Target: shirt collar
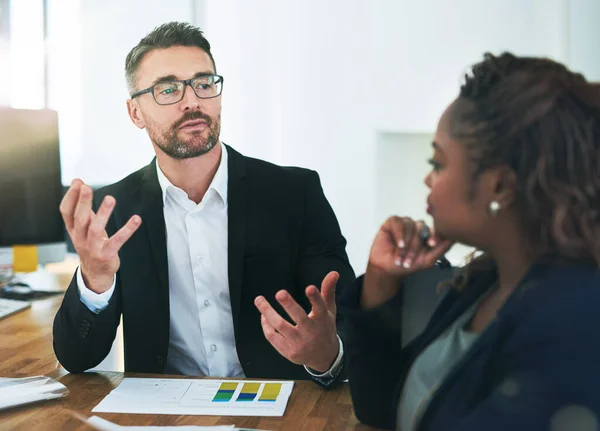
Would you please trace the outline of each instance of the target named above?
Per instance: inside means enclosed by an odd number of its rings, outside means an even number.
[[[223,205],[227,205],[228,179],[228,155],[226,147],[221,142],[221,158],[219,166],[207,191],[207,196],[211,189],[221,198]],[[161,188],[163,201],[163,205],[166,205],[167,190],[171,189],[183,191],[172,184],[162,171],[158,164],[158,158],[156,161],[156,168],[159,184]]]

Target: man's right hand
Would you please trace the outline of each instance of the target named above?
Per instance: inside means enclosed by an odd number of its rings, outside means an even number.
[[[92,209],[92,203],[93,193],[91,188],[78,179],[74,179],[59,208],[66,226],[67,231],[80,258],[80,268],[87,288],[99,294],[111,289],[115,275],[120,265],[118,253],[123,244],[131,237],[141,224],[141,218],[137,215],[132,216],[122,228],[109,238],[106,232],[106,226],[117,201],[111,196],[106,196],[96,214]]]
[[[372,245],[367,271],[365,275],[361,300],[361,306],[366,309],[377,307],[396,295],[401,285],[401,279],[410,274],[433,267],[438,259],[449,250],[454,243],[433,234],[426,245],[419,234],[425,224],[421,221],[416,222],[409,218],[394,216],[389,218],[380,228]]]

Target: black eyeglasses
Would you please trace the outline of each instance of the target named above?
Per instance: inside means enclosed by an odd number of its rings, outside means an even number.
[[[147,93],[152,93],[156,103],[160,105],[168,105],[177,103],[183,99],[187,85],[190,85],[197,97],[203,99],[208,99],[217,97],[221,94],[223,85],[223,77],[219,75],[202,75],[195,78],[184,80],[176,80],[161,82],[153,86],[135,93],[131,97],[132,99]]]

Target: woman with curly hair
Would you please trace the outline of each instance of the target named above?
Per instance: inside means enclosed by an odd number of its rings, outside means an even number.
[[[459,94],[440,118],[433,145],[432,170],[424,181],[430,190],[427,202],[433,221],[433,233],[424,240],[428,227],[409,218],[392,217],[382,225],[373,243],[366,274],[341,293],[340,308],[347,320],[347,351],[349,379],[356,415],[365,424],[402,430],[598,430],[600,422],[600,99],[597,87],[559,63],[546,59],[517,57],[507,53],[497,56],[488,54],[468,74]],[[435,264],[454,243],[468,244],[483,252],[450,281],[440,304],[422,333],[403,348],[401,337],[402,287],[408,277],[425,270],[436,271]]]

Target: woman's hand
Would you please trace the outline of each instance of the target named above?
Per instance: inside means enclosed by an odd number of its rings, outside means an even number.
[[[433,267],[438,259],[449,250],[453,243],[434,234],[430,235],[425,242],[423,233],[429,233],[429,228],[421,221],[416,222],[408,217],[399,217],[395,216],[389,218],[381,227],[376,236],[371,248],[368,267],[365,277],[361,299],[361,306],[367,309],[376,307],[390,299],[397,293],[401,285],[400,280],[407,275]]]

